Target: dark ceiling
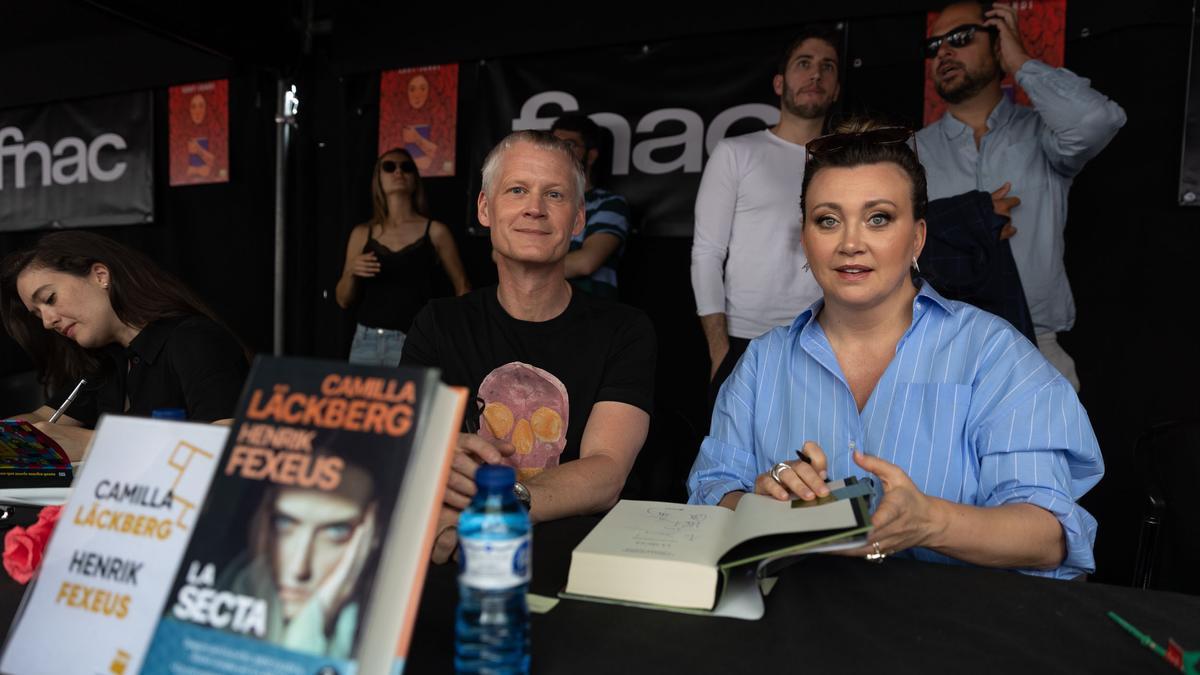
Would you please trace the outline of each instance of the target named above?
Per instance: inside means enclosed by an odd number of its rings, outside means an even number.
[[[157,0],[42,0],[31,2],[7,1],[0,10],[0,48],[6,67],[0,70],[0,108],[221,77],[251,69],[290,73],[304,64],[348,72],[416,64],[460,61],[522,53],[540,53],[580,47],[743,30],[815,20],[921,11],[929,2],[862,0],[846,3],[795,3],[784,8],[765,3],[740,3],[737,15],[697,10],[698,4],[604,6],[603,10],[585,11],[586,5],[547,4],[543,11],[525,4],[409,3],[370,1],[295,0],[168,2]]]

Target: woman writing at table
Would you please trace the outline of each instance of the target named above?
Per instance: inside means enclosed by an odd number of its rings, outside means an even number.
[[[33,248],[9,255],[0,264],[0,316],[9,334],[29,353],[50,395],[47,405],[22,416],[56,440],[74,461],[81,458],[100,414],[113,413],[148,416],[157,408],[182,408],[189,420],[210,422],[231,419],[248,369],[247,354],[238,340],[190,290],[143,255],[103,236],[81,231],[68,231],[45,235]],[[89,383],[55,424],[48,420],[81,377]]]
[[[925,173],[907,144],[911,131],[858,122],[811,142],[802,185],[802,244],[823,296],[789,326],[778,328],[753,341],[719,394],[711,428],[688,478],[690,501],[734,507],[744,493],[810,500],[829,493],[824,480],[874,474],[884,486],[867,547],[846,553],[876,560],[900,552],[921,559],[1015,569],[1064,579],[1092,571],[1096,520],[1074,502],[1103,475],[1103,462],[1090,423],[1071,386],[1028,341],[1003,320],[964,303],[945,300],[913,273],[924,242]],[[802,449],[808,461],[798,461],[795,452]]]

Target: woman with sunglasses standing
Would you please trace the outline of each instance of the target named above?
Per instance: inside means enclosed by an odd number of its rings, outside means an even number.
[[[429,217],[420,176],[415,163],[407,151],[396,148],[386,152],[377,159],[372,178],[373,214],[371,220],[354,228],[348,240],[345,264],[336,288],[336,300],[344,310],[356,305],[357,327],[349,358],[352,363],[395,366],[399,363],[405,335],[418,311],[434,296],[439,264],[451,281],[458,296],[468,292],[470,287],[452,235],[447,226]]]
[[[823,295],[788,326],[776,328],[753,341],[719,393],[709,435],[705,438],[688,481],[691,502],[735,506],[747,491],[779,500],[810,500],[832,494],[824,479],[871,478],[880,484],[867,547],[843,552],[877,561],[895,553],[923,560],[1006,568],[1065,579],[1092,572],[1096,520],[1075,501],[1102,478],[1104,463],[1087,415],[1069,383],[1009,322],[967,304],[945,299],[921,279],[917,261],[925,242],[926,179],[906,129],[848,122],[835,134],[811,140],[801,186],[801,240],[812,273]]]

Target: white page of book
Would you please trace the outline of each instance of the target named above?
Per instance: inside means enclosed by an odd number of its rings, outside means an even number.
[[[616,505],[605,518],[605,526],[595,528],[575,550],[581,553],[615,554],[654,560],[677,561],[715,565],[725,550],[723,546],[734,512],[719,506],[699,506],[673,503],[625,500]]]
[[[0,669],[7,673],[35,674],[137,672],[158,621],[229,431],[225,426],[105,415],[96,429],[84,471],[76,475],[72,490],[48,546],[33,588],[26,593],[25,605],[0,662]]]
[[[807,532],[851,528],[858,524],[850,499],[843,499],[817,506],[793,508],[791,501],[782,501],[769,497],[747,493],[741,499],[734,514],[734,523],[728,530],[725,538],[721,543],[721,551],[727,551],[742,542],[761,536],[797,532]],[[840,480],[830,483],[830,489],[836,489],[845,485]]]

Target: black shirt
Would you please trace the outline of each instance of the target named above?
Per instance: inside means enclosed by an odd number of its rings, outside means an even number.
[[[599,401],[624,402],[651,413],[655,364],[655,337],[652,324],[641,310],[576,291],[561,315],[544,322],[526,322],[511,317],[499,303],[494,285],[456,298],[434,300],[416,317],[403,348],[401,364],[438,367],[446,384],[468,387],[474,406],[468,405],[468,423],[477,422],[481,435],[507,440],[517,446],[516,462],[522,475],[578,458],[582,435],[593,405]],[[557,425],[565,420],[565,435]]]
[[[441,272],[429,231],[432,223],[430,219],[421,238],[397,251],[391,250],[375,239],[370,231],[375,225],[369,225],[368,238],[361,252],[373,252],[381,266],[376,276],[359,279],[360,297],[356,310],[356,320],[364,326],[408,332],[415,316],[435,294],[435,277]]]
[[[248,370],[246,357],[240,343],[226,330],[203,315],[157,320],[143,328],[127,348],[117,344],[106,347],[103,351],[111,362],[97,381],[88,383],[64,414],[92,429],[103,412],[148,417],[157,408],[182,408],[188,420],[207,422],[233,417]],[[57,408],[69,393],[69,389],[51,395],[48,406]]]

